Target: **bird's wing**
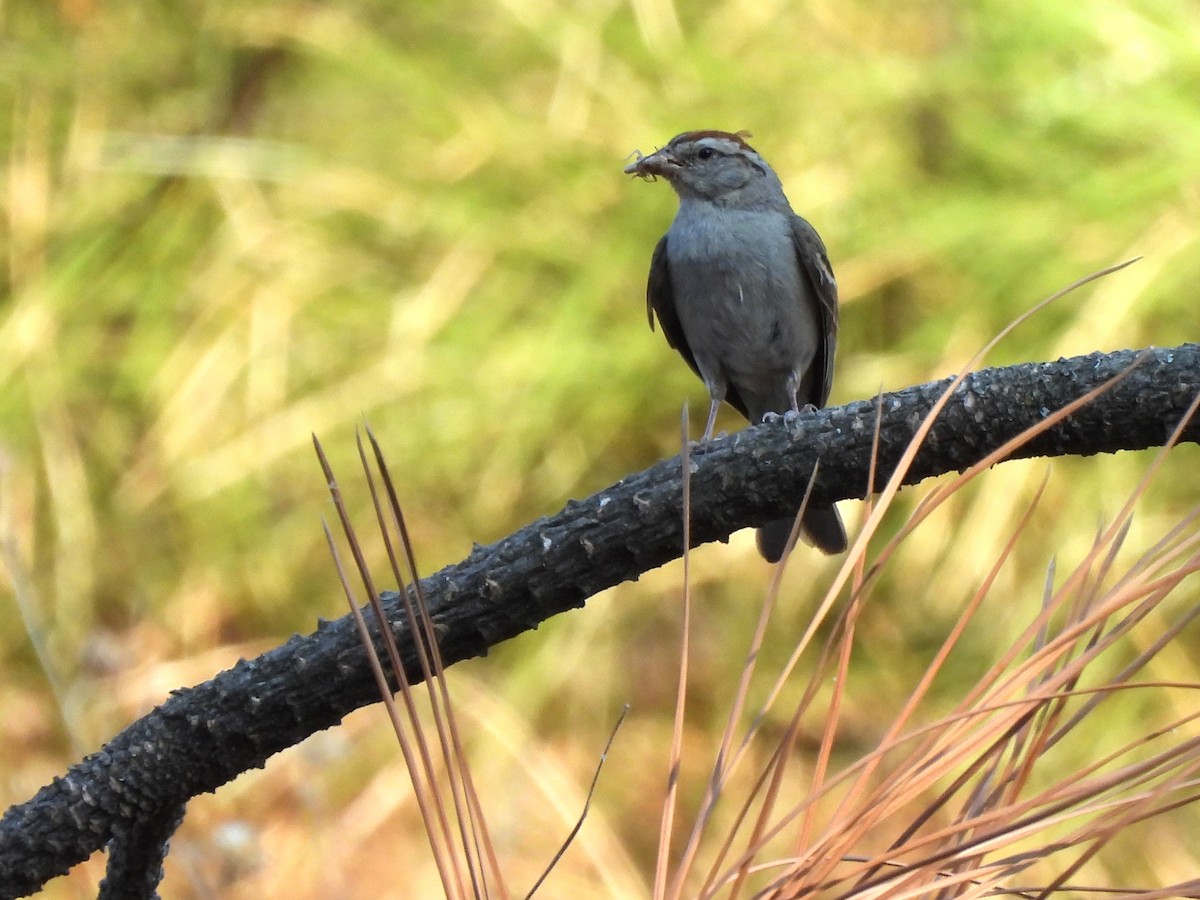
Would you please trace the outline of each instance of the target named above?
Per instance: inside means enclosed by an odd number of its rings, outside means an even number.
[[[677,311],[667,256],[667,238],[665,234],[657,244],[652,257],[647,287],[647,313],[651,330],[655,327],[655,317],[659,322],[668,345],[679,353],[692,370],[699,376],[700,371],[685,336]]]
[[[667,236],[663,235],[655,248],[652,258],[647,287],[647,313],[651,330],[654,330],[654,322],[656,317],[669,346],[677,351],[692,370],[703,380],[703,376],[688,343],[678,314],[667,254]],[[745,417],[749,418],[747,408],[733,384],[727,384],[724,399]]]
[[[836,281],[823,243],[814,228],[804,219],[797,215],[792,218],[792,234],[802,273],[807,280],[818,305],[818,315],[820,330],[817,358],[813,362],[815,396],[807,399],[822,408],[827,402],[832,386],[834,360],[838,327],[838,297]]]

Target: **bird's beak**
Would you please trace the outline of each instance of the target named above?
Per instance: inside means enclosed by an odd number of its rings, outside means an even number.
[[[647,156],[643,156],[635,150],[636,160],[624,167],[624,173],[643,178],[650,178],[657,176],[669,177],[681,168],[679,162],[665,147]]]

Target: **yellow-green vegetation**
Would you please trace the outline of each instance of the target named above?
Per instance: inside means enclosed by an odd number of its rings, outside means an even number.
[[[703,401],[703,387],[646,324],[643,293],[650,252],[675,210],[670,191],[621,176],[622,158],[691,128],[747,129],[828,245],[844,298],[834,404],[952,373],[1009,320],[1049,293],[1098,268],[1140,254],[1142,262],[1064,299],[1009,337],[989,362],[1004,363],[1195,339],[1200,327],[1200,8],[1176,2],[842,2],[425,3],[148,4],[59,0],[0,6],[0,234],[0,538],[5,566],[0,637],[0,807],[19,801],[167,694],[344,611],[319,522],[331,509],[310,445],[315,431],[354,498],[354,427],[370,421],[395,471],[425,572],[677,450],[681,400]],[[623,702],[633,704],[585,827],[546,896],[644,895],[651,880],[678,662],[680,568],[672,565],[451,673],[500,857],[514,891],[530,885],[578,814],[595,759]],[[1048,470],[1047,493],[967,640],[979,667],[958,660],[939,688],[947,706],[1035,616],[1051,558],[1075,562],[1133,489],[1150,456],[1007,464],[981,477],[909,538],[861,620],[837,765],[871,747],[990,566]],[[389,730],[374,708],[193,805],[168,859],[165,897],[431,897],[438,890]],[[682,811],[693,809],[770,575],[747,533],[695,553],[691,571],[696,610]],[[1078,881],[1123,884],[1175,880],[1200,873],[1195,815],[1179,825],[1143,828]],[[1125,552],[1142,552],[1200,500],[1194,446],[1174,453],[1139,506]],[[783,587],[782,614],[762,653],[775,667],[786,657],[837,564],[801,548]],[[1111,728],[1124,742],[1153,727],[1155,710],[1195,701],[1166,692],[1113,703]],[[1162,656],[1147,678],[1197,681],[1194,634]],[[102,873],[99,857],[49,887],[48,897],[88,896]],[[893,527],[927,489],[903,497]],[[1186,582],[1175,603],[1197,602]]]

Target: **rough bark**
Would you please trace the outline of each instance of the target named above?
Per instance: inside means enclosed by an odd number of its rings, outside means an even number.
[[[188,798],[218,787],[317,731],[333,726],[350,712],[379,698],[351,619],[345,616],[199,684],[175,691],[165,702],[0,819],[0,896],[22,896],[112,842],[129,884],[156,880],[166,839]],[[446,664],[485,654],[490,647],[584,602],[597,592],[679,557],[682,547],[680,460],[660,462],[511,535],[424,580]],[[907,484],[966,466],[1123,371],[1127,375],[1070,418],[1020,447],[1009,458],[1092,454],[1161,446],[1200,390],[1200,344],[1174,348],[1122,352],[978,371],[961,384],[941,414],[905,480]],[[913,434],[948,384],[945,380],[818,412],[794,422],[759,425],[693,451],[692,543],[726,539],[735,530],[764,523],[796,509],[817,459],[821,459],[812,499],[824,503],[865,495],[876,422],[879,415],[878,485],[891,474]],[[395,594],[384,595],[411,679],[420,677]],[[1182,440],[1198,442],[1200,425],[1191,422]]]

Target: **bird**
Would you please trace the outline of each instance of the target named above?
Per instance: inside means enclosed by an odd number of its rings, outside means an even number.
[[[793,415],[825,406],[831,389],[838,327],[838,288],[823,242],[812,225],[793,210],[778,176],[762,156],[747,143],[748,131],[697,130],[681,133],[650,155],[636,153],[623,172],[647,180],[665,179],[678,196],[679,208],[670,226],[653,251],[647,285],[647,314],[652,331],[658,321],[667,342],[704,382],[711,400],[703,441],[710,441],[720,405],[726,401],[754,425],[773,414]],[[803,538],[827,555],[846,551],[846,531],[835,505],[806,508],[801,525]],[[768,562],[779,562],[785,551],[795,516],[769,522],[757,530],[757,549]]]

